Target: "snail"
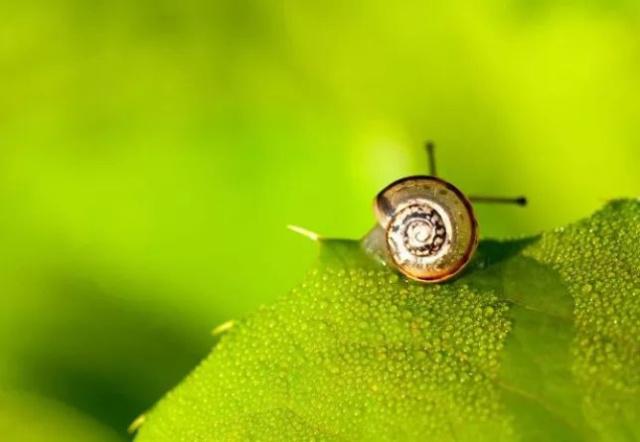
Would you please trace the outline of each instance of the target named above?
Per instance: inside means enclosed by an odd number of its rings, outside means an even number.
[[[435,283],[445,281],[459,274],[470,261],[478,245],[478,223],[473,209],[472,202],[514,203],[522,206],[526,205],[526,198],[478,197],[468,197],[452,184],[436,176],[433,143],[427,143],[427,150],[430,166],[430,175],[412,176],[400,179],[392,183],[379,192],[374,201],[374,211],[378,223],[371,233],[365,238],[365,248],[373,252],[408,278],[425,283]]]

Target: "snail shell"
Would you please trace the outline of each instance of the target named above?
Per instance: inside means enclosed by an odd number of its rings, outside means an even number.
[[[409,278],[424,282],[439,282],[450,278],[460,272],[469,261],[477,246],[478,234],[477,222],[470,202],[462,192],[446,181],[430,176],[414,176],[399,180],[389,185],[379,193],[375,200],[375,211],[378,222],[384,231],[384,243],[388,260],[401,272]]]

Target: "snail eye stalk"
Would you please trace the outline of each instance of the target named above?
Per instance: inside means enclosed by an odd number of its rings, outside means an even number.
[[[435,157],[435,144],[431,141],[426,141],[425,148],[427,153],[429,170],[429,175],[435,177],[437,176]]]
[[[506,204],[513,204],[525,207],[528,203],[526,196],[510,197],[482,196],[468,196],[469,200],[474,203]],[[433,177],[437,177],[435,154],[435,145],[433,141],[430,140],[425,143],[425,148],[427,156],[429,175]]]
[[[375,245],[375,252],[408,278],[425,283],[435,283],[444,281],[457,275],[469,262],[476,249],[478,241],[478,226],[471,202],[513,204],[524,206],[527,202],[525,197],[505,197],[479,196],[468,198],[452,184],[436,176],[435,145],[430,141],[425,144],[430,176],[423,175],[408,177],[398,180],[384,188],[377,196],[374,202],[374,209],[378,223],[378,228],[373,230],[382,233]]]
[[[470,201],[474,203],[486,203],[509,204],[513,204],[521,206],[526,206],[528,202],[526,197],[522,196],[516,197],[499,197],[477,196],[469,196]]]

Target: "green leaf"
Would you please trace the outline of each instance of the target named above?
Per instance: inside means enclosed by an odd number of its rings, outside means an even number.
[[[151,411],[138,436],[137,442],[240,440],[628,440],[640,439],[640,202],[616,200],[590,218],[563,229],[532,238],[503,242],[484,240],[466,274],[447,284],[423,285],[407,281],[364,254],[358,241],[324,241],[320,260],[301,285],[271,307],[263,308],[230,331],[202,364]]]

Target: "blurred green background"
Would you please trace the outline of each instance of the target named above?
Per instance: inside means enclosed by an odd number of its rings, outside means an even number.
[[[316,246],[284,229],[291,223],[334,237],[360,237],[372,226],[371,200],[379,189],[398,177],[427,171],[421,143],[428,138],[437,141],[440,173],[468,193],[529,196],[531,204],[526,210],[504,207],[478,207],[484,237],[520,236],[559,226],[588,214],[610,198],[640,193],[640,2],[620,0],[562,1],[527,0],[422,2],[245,0],[83,1],[24,0],[0,3],[0,409],[0,440],[89,440],[89,430],[97,441],[127,440],[126,426],[186,374],[216,343],[209,330],[227,319],[240,317],[290,289],[314,259]]]

